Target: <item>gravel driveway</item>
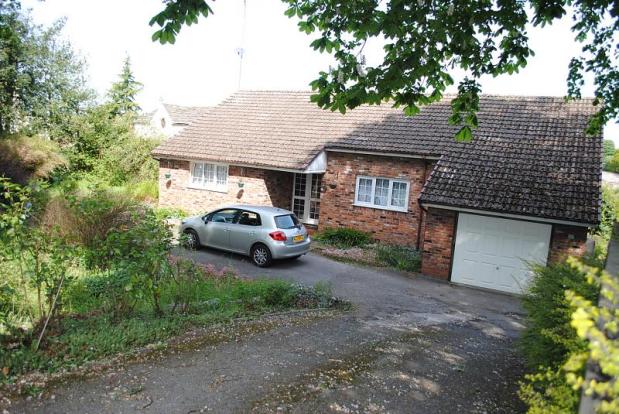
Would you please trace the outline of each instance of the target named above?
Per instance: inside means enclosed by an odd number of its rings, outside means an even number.
[[[306,413],[324,412],[481,413],[510,413],[523,411],[516,394],[523,367],[517,351],[516,339],[522,327],[522,312],[518,298],[446,284],[424,278],[340,263],[312,254],[295,261],[280,262],[267,269],[256,268],[243,257],[207,250],[195,252],[178,251],[201,262],[235,267],[241,274],[251,277],[275,277],[309,284],[329,280],[335,293],[355,303],[354,311],[320,316],[287,316],[270,323],[268,329],[259,329],[220,343],[204,344],[157,360],[131,364],[91,379],[71,383],[53,390],[53,395],[14,405],[11,412],[80,413],[114,413],[283,412]]]

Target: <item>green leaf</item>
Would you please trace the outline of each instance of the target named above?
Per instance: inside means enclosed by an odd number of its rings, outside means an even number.
[[[471,142],[471,141],[473,137],[470,127],[466,126],[463,126],[457,133],[455,137],[456,142],[461,142],[466,143]]]

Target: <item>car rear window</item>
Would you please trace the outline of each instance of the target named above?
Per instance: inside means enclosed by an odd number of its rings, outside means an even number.
[[[299,226],[300,223],[296,216],[292,214],[276,216],[274,216],[275,223],[277,228],[282,229],[291,229]]]

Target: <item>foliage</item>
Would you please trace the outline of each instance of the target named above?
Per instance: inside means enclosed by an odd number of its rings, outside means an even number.
[[[108,103],[87,108],[79,115],[73,118],[71,125],[67,127],[66,134],[57,139],[69,154],[70,163],[73,171],[89,172],[93,170],[100,161],[105,150],[115,146],[120,146],[132,137],[133,131],[133,124],[129,117],[111,115],[111,107]]]
[[[527,312],[526,327],[521,339],[521,346],[527,364],[532,372],[526,375],[519,392],[522,399],[529,407],[530,414],[574,412],[579,402],[579,394],[567,383],[563,366],[572,354],[580,354],[587,346],[586,342],[577,336],[576,332],[571,325],[571,316],[574,309],[565,294],[568,289],[596,302],[599,292],[598,286],[588,283],[585,271],[565,263],[560,263],[547,266],[533,265],[534,276],[527,293],[523,299],[523,306]]]
[[[529,46],[528,25],[545,27],[570,13],[574,23],[572,27],[576,41],[582,44],[582,52],[570,61],[567,88],[569,98],[580,98],[585,73],[591,73],[594,79],[597,113],[589,122],[588,133],[599,134],[605,123],[619,115],[619,68],[615,53],[615,46],[618,29],[619,7],[615,1],[572,1],[564,0],[449,2],[433,0],[379,2],[375,0],[344,2],[332,0],[282,0],[288,7],[285,14],[290,17],[297,17],[299,29],[308,34],[319,33],[311,43],[311,48],[333,55],[337,63],[336,69],[321,73],[310,85],[316,92],[311,99],[321,107],[342,112],[366,103],[373,104],[390,101],[410,116],[418,113],[421,106],[438,101],[448,86],[454,84],[453,75],[463,71],[463,79],[458,86],[458,95],[452,101],[453,115],[450,121],[462,126],[455,138],[465,141],[470,139],[476,125],[480,87],[478,80],[484,75],[496,76],[518,72],[534,54]],[[153,35],[154,42],[173,43],[182,26],[196,23],[199,16],[213,14],[208,0],[172,0],[166,2],[163,10],[151,19],[150,24],[160,27]],[[373,66],[366,66],[363,50],[368,41],[384,42],[382,61]]]
[[[143,300],[149,298],[152,302],[155,313],[159,316],[163,313],[160,300],[162,283],[171,276],[167,258],[172,242],[172,234],[165,224],[156,218],[155,214],[147,208],[136,218],[137,212],[132,218],[134,222],[131,226],[123,226],[111,229],[99,245],[90,252],[94,264],[101,268],[124,274],[129,282],[124,288],[131,293],[135,300]]]
[[[569,354],[584,349],[585,343],[578,339],[574,330],[570,325],[572,310],[568,301],[565,297],[565,290],[570,289],[591,300],[596,300],[598,293],[598,287],[588,284],[584,273],[564,263],[560,263],[547,266],[533,265],[534,276],[532,280],[527,293],[523,298],[523,306],[527,313],[526,328],[521,340],[522,347],[527,363],[532,369],[539,366],[556,367],[564,363]]]
[[[619,389],[617,385],[619,373],[619,282],[616,275],[612,275],[600,269],[586,266],[574,259],[570,259],[569,264],[574,268],[586,274],[587,280],[592,286],[602,286],[601,294],[602,300],[588,298],[577,291],[571,289],[566,292],[566,298],[575,310],[572,315],[571,326],[576,330],[579,340],[586,341],[587,347],[582,353],[573,353],[565,366],[567,382],[578,390],[584,390],[586,395],[594,395],[600,399],[601,403],[597,409],[597,413],[614,413],[619,412]],[[584,373],[585,365],[590,359],[599,369],[599,374],[596,378],[584,379]]]
[[[418,250],[412,247],[406,246],[392,245],[378,244],[376,247],[377,260],[380,264],[396,268],[396,269],[405,271],[418,272],[421,266],[421,256]]]
[[[33,225],[37,220],[45,200],[40,185],[24,187],[11,183],[8,179],[0,177],[0,243],[0,272],[3,276],[3,290],[20,291],[22,301],[16,304],[18,309],[13,312],[21,320],[27,319],[32,327],[44,319],[48,319],[38,330],[39,342],[43,335],[48,320],[62,309],[63,292],[70,279],[67,271],[73,260],[73,250],[69,248],[67,242],[55,229]],[[12,321],[4,311],[0,323],[0,338],[4,333],[13,331]],[[34,291],[34,305],[30,302],[29,289]],[[7,303],[0,305],[6,311]]]
[[[528,414],[555,414],[576,413],[579,405],[580,397],[579,393],[575,392],[566,381],[565,373],[562,367],[554,368],[542,367],[536,372],[526,376],[526,381],[522,383],[519,392],[519,396],[529,407],[527,411]]]
[[[115,116],[122,115],[128,115],[135,116],[140,110],[140,108],[136,101],[136,96],[142,90],[143,85],[135,79],[134,75],[131,69],[131,65],[129,56],[127,56],[124,61],[122,70],[119,76],[119,80],[117,82],[113,83],[109,92],[111,114]]]
[[[111,232],[133,225],[137,215],[141,208],[135,201],[121,194],[114,193],[107,190],[97,189],[85,196],[75,196],[69,193],[67,204],[61,205],[59,214],[53,214],[51,218],[64,215],[70,229],[63,229],[68,232],[68,237],[78,244],[86,249],[87,264],[93,259],[89,253],[100,249],[101,245]]]
[[[604,139],[603,142],[603,168],[605,171],[610,160],[611,160],[615,153],[615,148],[614,141],[610,139]]]
[[[57,21],[48,28],[44,28],[33,23],[28,12],[22,11],[18,0],[6,0],[0,8],[0,47],[3,57],[0,61],[0,135],[10,133],[25,125],[30,132],[44,132],[52,137],[64,129],[66,122],[81,111],[82,107],[92,99],[92,92],[87,88],[83,72],[85,64],[73,51],[70,44],[60,38],[64,20]]]
[[[69,166],[66,158],[62,153],[57,143],[37,136],[30,137],[21,135],[0,139],[0,162],[4,175],[21,184],[25,184],[31,179],[45,179],[50,177],[54,171],[60,168]]]
[[[326,228],[319,233],[315,235],[315,239],[316,239],[325,243],[343,248],[358,247],[362,247],[368,244],[372,241],[371,234],[350,228]]]
[[[605,170],[612,172],[619,173],[619,150],[616,150],[612,156],[613,157],[608,158],[605,164]]]
[[[316,305],[337,306],[343,304],[331,296],[327,286],[305,287],[278,280],[244,280],[225,269],[217,270],[211,266],[202,268],[183,259],[173,260],[172,266],[181,266],[181,273],[187,285],[182,287],[177,280],[167,279],[161,287],[162,308],[168,310],[163,316],[157,317],[150,311],[150,305],[144,301],[135,302],[130,310],[115,312],[116,307],[122,305],[110,303],[109,288],[119,292],[124,282],[111,273],[84,274],[77,279],[68,291],[66,306],[79,315],[59,319],[53,330],[55,334],[46,344],[45,352],[36,352],[26,346],[20,346],[11,350],[0,348],[0,366],[7,368],[10,380],[21,374],[32,371],[54,372],[64,368],[72,368],[100,357],[129,352],[138,347],[150,344],[157,344],[194,326],[201,326],[230,321],[235,318],[262,314],[266,312],[298,307],[304,308]],[[316,298],[314,302],[308,302],[307,297]],[[3,374],[0,370],[0,381]]]
[[[130,180],[139,181],[154,181],[158,180],[158,162],[151,157],[151,152],[159,143],[159,141],[132,136],[120,141],[115,145],[111,145],[101,150],[99,159],[94,168],[93,173],[107,182],[112,185],[122,185]]]
[[[600,223],[594,231],[595,234],[600,234],[605,240],[609,240],[618,217],[619,211],[617,209],[619,202],[619,192],[611,187],[609,186],[603,186],[602,191],[602,198],[601,219]]]

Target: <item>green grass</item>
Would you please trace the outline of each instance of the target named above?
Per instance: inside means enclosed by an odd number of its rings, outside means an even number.
[[[22,344],[11,349],[0,347],[0,367],[7,367],[10,375],[1,377],[4,382],[11,382],[23,374],[34,371],[51,373],[64,368],[70,369],[91,361],[121,353],[127,353],[137,348],[150,344],[155,344],[182,333],[193,327],[200,327],[227,322],[240,317],[256,317],[267,313],[289,309],[331,307],[341,304],[332,298],[329,286],[320,284],[314,289],[279,280],[244,280],[233,277],[207,278],[189,285],[190,297],[184,297],[190,303],[185,312],[172,311],[174,300],[179,294],[179,284],[169,283],[162,287],[162,302],[165,313],[162,317],[155,316],[148,303],[144,303],[121,315],[115,314],[104,304],[115,287],[100,282],[106,275],[100,274],[81,277],[68,289],[64,301],[67,314],[50,325],[48,334],[39,351],[35,351],[28,343],[31,338],[25,338]]]

